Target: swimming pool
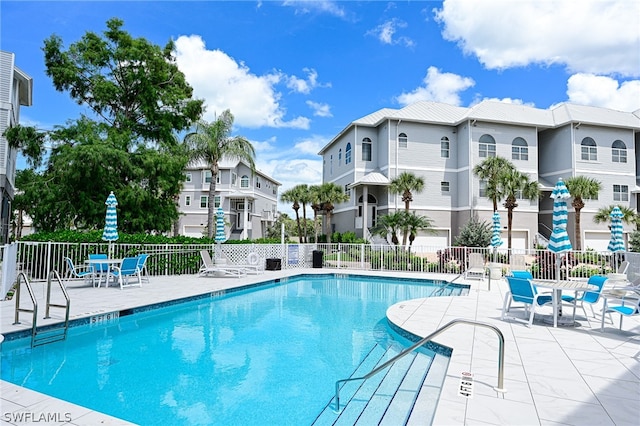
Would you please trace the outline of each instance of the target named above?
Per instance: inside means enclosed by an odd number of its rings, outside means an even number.
[[[395,280],[359,276],[321,275],[297,277],[240,291],[222,292],[187,302],[122,316],[113,323],[72,327],[67,340],[31,349],[27,338],[5,341],[2,347],[2,379],[121,418],[140,424],[311,424],[333,397],[335,380],[350,376],[374,345],[388,343],[392,336],[385,327],[385,312],[390,305],[401,300],[429,296],[439,287],[427,281]],[[462,294],[467,288],[451,286],[445,294]]]

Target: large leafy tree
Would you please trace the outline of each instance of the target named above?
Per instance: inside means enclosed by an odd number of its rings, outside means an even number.
[[[65,51],[62,40],[55,35],[45,40],[43,48],[47,73],[57,91],[66,92],[89,112],[48,132],[39,131],[31,127],[13,127],[5,135],[12,146],[21,149],[33,166],[39,167],[46,143],[52,147],[45,168],[31,176],[20,189],[27,200],[37,200],[37,204],[30,204],[26,211],[32,218],[36,227],[42,230],[66,229],[71,226],[81,229],[98,229],[104,225],[105,200],[110,191],[114,191],[118,197],[119,227],[123,232],[168,231],[178,216],[175,199],[181,190],[188,157],[185,147],[175,137],[176,133],[186,129],[199,118],[203,110],[202,101],[192,98],[193,91],[176,65],[172,52],[174,45],[170,41],[163,49],[142,38],[134,38],[122,29],[123,21],[111,18],[102,37],[90,31]]]
[[[410,208],[410,204],[413,200],[413,194],[422,191],[425,184],[424,179],[409,172],[403,172],[392,180],[389,187],[393,193],[401,195],[402,200],[405,204],[405,212],[409,212]],[[402,245],[405,246],[407,242],[408,233],[404,232]]]
[[[255,151],[253,145],[245,138],[241,136],[231,136],[234,118],[230,110],[225,110],[211,123],[202,120],[197,123],[194,130],[185,136],[185,142],[189,150],[191,159],[195,162],[204,161],[209,167],[211,174],[211,179],[208,196],[208,215],[207,219],[208,237],[212,238],[214,234],[215,207],[214,202],[216,187],[216,179],[219,172],[219,162],[224,158],[231,160],[240,160],[248,163],[253,173],[255,170]]]
[[[581,211],[585,205],[585,200],[592,199],[596,199],[602,187],[601,183],[596,179],[586,176],[579,176],[571,177],[565,180],[566,187],[573,199],[571,204],[575,212],[575,226],[574,228],[575,234],[576,250],[582,250],[581,225]]]
[[[513,210],[518,207],[517,200],[520,196],[529,200],[537,200],[539,196],[540,191],[538,182],[531,181],[527,175],[515,169],[506,168],[499,176],[499,186],[505,198],[504,206],[507,210],[508,248],[511,249],[512,245],[512,232]]]
[[[332,183],[325,183],[320,186],[318,192],[319,192],[318,197],[322,205],[322,209],[326,214],[326,229],[327,241],[331,244],[331,224],[333,212],[335,205],[348,201],[349,197],[343,190],[341,186],[331,182]]]

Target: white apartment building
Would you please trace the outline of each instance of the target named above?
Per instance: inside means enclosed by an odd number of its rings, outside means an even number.
[[[433,220],[435,233],[423,233],[415,240],[414,245],[443,246],[451,245],[462,227],[473,217],[491,222],[492,204],[485,196],[484,185],[473,173],[473,167],[491,155],[504,157],[541,186],[541,198],[537,201],[519,200],[513,215],[512,249],[532,249],[539,234],[548,237],[551,231],[552,203],[549,195],[558,178],[587,175],[601,181],[602,189],[597,200],[588,200],[581,212],[581,230],[584,249],[606,250],[610,234],[607,224],[594,224],[593,217],[599,208],[615,204],[639,210],[640,161],[637,154],[640,147],[640,110],[631,113],[565,103],[546,110],[521,105],[485,101],[468,108],[433,102],[419,102],[400,109],[382,109],[352,122],[318,152],[323,158],[323,181],[337,183],[351,196],[348,202],[336,206],[332,222],[335,231],[342,232],[355,229],[358,235],[367,237],[378,216],[404,209],[401,196],[388,191],[389,182],[404,171],[425,178],[424,191],[413,194],[412,210]],[[500,203],[499,210],[506,249],[507,210]],[[569,203],[569,235],[573,239],[575,215]]]
[[[256,239],[264,236],[267,228],[273,225],[276,218],[279,182],[259,171],[252,173],[250,166],[242,161],[223,160],[219,165],[216,186],[215,208],[221,205],[225,215],[225,231],[228,239]],[[179,223],[180,234],[186,236],[201,237],[206,234],[208,206],[208,196],[211,177],[209,166],[203,163],[190,165],[186,171],[186,180],[180,196],[179,209],[181,216]]]
[[[15,65],[15,54],[8,52],[0,51],[0,244],[5,244],[8,240],[11,211],[11,204],[14,198],[15,190],[15,183],[17,150],[10,147],[3,134],[8,127],[18,125],[20,120],[20,106],[32,106],[33,79]]]

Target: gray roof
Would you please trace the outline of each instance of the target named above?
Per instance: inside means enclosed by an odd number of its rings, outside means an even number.
[[[373,185],[386,186],[390,184],[390,182],[388,178],[382,174],[378,172],[372,172],[367,174],[350,185],[348,186],[352,188],[361,185]]]
[[[552,109],[551,111],[553,115],[556,127],[570,122],[609,126],[640,129],[640,117],[631,112],[623,112],[604,108],[565,103],[562,103]]]
[[[544,110],[524,105],[494,101],[484,101],[469,109],[465,119],[473,120],[506,123],[514,123],[539,127],[553,127],[554,125],[552,114],[549,110]]]

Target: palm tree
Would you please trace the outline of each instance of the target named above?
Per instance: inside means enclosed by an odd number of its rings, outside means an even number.
[[[320,186],[314,185],[309,187],[308,196],[309,194],[310,204],[314,213],[313,228],[314,226],[314,242],[317,243],[318,241],[318,217],[319,213],[322,209],[322,203],[321,199]]]
[[[405,212],[397,212],[385,215],[377,217],[376,224],[371,231],[373,235],[379,235],[386,239],[390,233],[391,236],[391,241],[395,246],[399,246],[399,240],[397,236],[397,233],[403,220],[403,216],[405,215]]]
[[[349,200],[349,196],[345,194],[341,186],[331,182],[322,184],[319,189],[319,197],[322,205],[322,209],[326,212],[326,225],[327,239],[328,243],[331,243],[331,221],[335,204],[343,203]]]
[[[304,240],[300,242],[308,243],[307,232],[307,224],[306,209],[307,205],[311,205],[313,200],[312,194],[310,192],[308,185],[304,184],[300,184],[295,187],[298,191],[299,202],[301,203],[303,215],[302,214],[303,226],[304,231],[303,236]]]
[[[431,228],[433,223],[431,219],[425,216],[419,216],[414,213],[412,214],[405,214],[404,217],[404,224],[403,224],[409,235],[409,248],[408,252],[411,253],[411,247],[419,230],[427,230],[430,232],[434,232]]]
[[[601,183],[595,179],[585,176],[575,176],[565,180],[566,187],[573,199],[571,204],[575,211],[575,228],[574,228],[576,244],[576,250],[582,250],[581,227],[581,209],[585,207],[584,199],[596,199],[601,189]]]
[[[394,193],[402,196],[402,200],[405,204],[405,212],[409,212],[410,208],[410,204],[413,200],[413,192],[420,192],[423,190],[425,183],[423,178],[408,172],[403,172],[392,180],[389,188]],[[403,236],[403,241],[402,246],[406,245],[408,236],[406,231]]]
[[[515,166],[505,158],[497,156],[487,158],[473,168],[473,172],[478,178],[487,182],[486,191],[487,198],[493,202],[493,212],[497,211],[498,207],[498,202],[501,201],[504,196],[500,183],[499,176],[506,170],[516,170]]]
[[[514,169],[510,170],[505,170],[499,175],[498,180],[500,190],[505,197],[504,206],[507,210],[508,250],[512,248],[512,230],[513,210],[518,206],[517,199],[520,194],[526,199],[531,200],[538,200],[540,193],[539,185],[537,181],[532,182],[526,174],[520,172]]]
[[[611,205],[600,208],[594,216],[593,221],[597,224],[603,223],[607,223],[611,221],[610,214],[614,207],[614,205]],[[639,217],[633,209],[624,206],[618,205],[621,211],[623,216],[622,221],[627,224],[637,223]]]
[[[255,171],[255,151],[253,145],[245,138],[241,136],[230,137],[234,119],[230,110],[225,110],[211,123],[202,120],[197,123],[194,130],[186,135],[184,140],[190,150],[190,157],[193,162],[203,161],[207,163],[211,172],[211,179],[208,196],[208,204],[207,231],[208,237],[212,238],[214,234],[215,202],[216,181],[219,170],[219,162],[224,158],[231,160],[239,160],[247,162],[254,173]]]
[[[292,209],[295,211],[299,240],[301,243],[305,241],[302,240],[302,232],[300,219],[299,214],[300,205],[299,204],[300,199],[300,195],[299,191],[297,187],[295,187],[283,192],[281,195],[281,201],[285,202],[292,203]]]

